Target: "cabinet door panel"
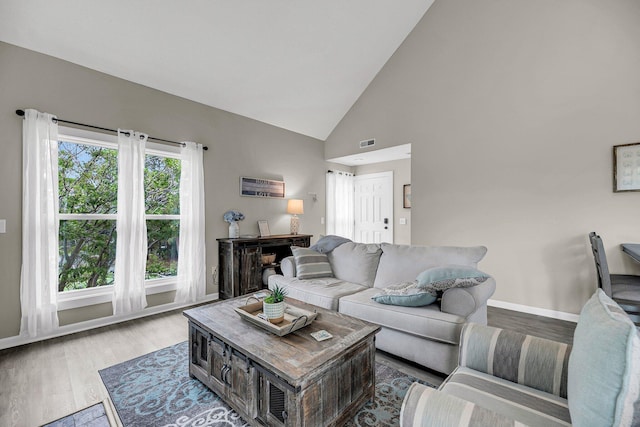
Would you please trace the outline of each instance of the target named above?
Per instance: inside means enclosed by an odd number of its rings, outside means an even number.
[[[227,352],[225,343],[214,337],[210,341],[211,372],[211,383],[217,388],[216,392],[222,392],[225,387],[225,376],[227,369]]]
[[[241,276],[240,291],[240,295],[258,291],[262,288],[262,282],[261,278],[262,272],[262,249],[259,247],[246,247],[242,249],[240,259]]]
[[[208,380],[210,370],[209,347],[209,334],[201,329],[190,323],[190,358],[191,362],[190,367],[190,373],[202,381]]]
[[[236,405],[244,411],[251,414],[255,412],[254,407],[255,405],[253,397],[253,367],[251,367],[247,358],[234,350],[231,353],[229,362],[231,369],[227,377],[228,381],[228,393],[227,397],[231,403]]]
[[[219,294],[220,298],[225,299],[234,297],[233,282],[234,284],[234,265],[233,246],[230,244],[225,244],[221,243],[219,246],[219,276],[218,274]]]

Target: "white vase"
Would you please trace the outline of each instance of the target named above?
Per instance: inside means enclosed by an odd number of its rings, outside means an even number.
[[[267,318],[269,322],[274,323],[278,323],[284,320],[284,316],[285,302],[283,301],[276,303],[267,303],[263,301],[263,313]]]
[[[231,222],[229,226],[229,238],[238,238],[240,234],[238,222],[236,221],[232,222]]]

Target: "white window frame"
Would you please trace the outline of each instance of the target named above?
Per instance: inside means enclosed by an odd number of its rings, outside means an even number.
[[[81,289],[59,292],[57,293],[58,311],[67,310],[92,305],[112,302],[113,290],[113,285],[106,285],[88,289]],[[61,126],[59,129],[58,140],[112,149],[117,149],[117,136]],[[177,276],[164,278],[145,280],[146,295],[151,295],[173,291],[177,290]],[[180,159],[180,148],[176,146],[170,146],[162,144],[147,142],[145,154],[171,158]],[[98,219],[117,220],[117,214],[59,214],[59,220],[81,220]],[[180,215],[146,215],[146,220],[180,220]]]

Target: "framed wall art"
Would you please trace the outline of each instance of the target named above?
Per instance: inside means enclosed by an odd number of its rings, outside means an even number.
[[[404,185],[403,186],[403,208],[411,208],[411,184],[406,184]]]
[[[280,181],[267,179],[244,177],[240,177],[240,192],[241,196],[273,198],[285,198],[285,185],[284,181]]]
[[[266,220],[258,220],[258,225],[260,233],[260,237],[267,237],[271,236],[270,230],[269,228],[268,221]]]
[[[633,144],[618,145],[613,147],[613,174],[614,192],[636,191],[640,191],[640,143],[631,143]]]

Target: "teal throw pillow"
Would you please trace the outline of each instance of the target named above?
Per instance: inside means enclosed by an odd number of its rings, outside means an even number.
[[[487,274],[472,267],[455,265],[447,265],[449,266],[436,267],[428,269],[419,274],[416,279],[419,287],[433,291],[444,291],[456,287],[465,288],[475,286],[488,280],[491,277]]]
[[[327,255],[315,251],[308,248],[305,248],[292,246],[291,249],[294,257],[296,268],[296,277],[300,280],[327,277],[333,277],[333,273]]]
[[[573,346],[568,363],[568,405],[573,425],[589,427],[606,426],[635,426],[640,425],[640,406],[640,338],[634,325],[625,312],[599,288],[582,309],[574,334]]]
[[[380,290],[381,292],[373,296],[372,300],[383,304],[413,307],[429,305],[436,301],[437,297],[435,294],[429,291],[418,287],[416,281],[411,281],[389,286]]]

